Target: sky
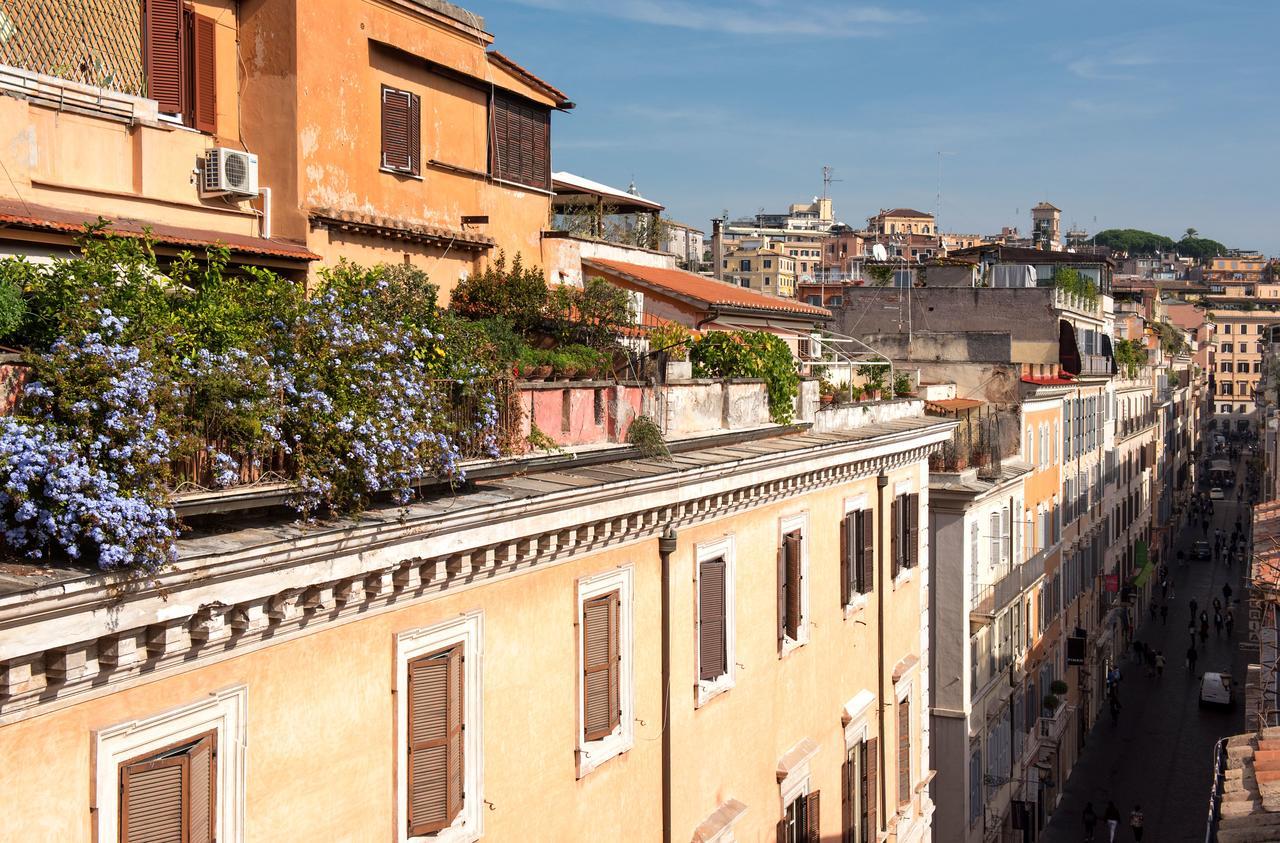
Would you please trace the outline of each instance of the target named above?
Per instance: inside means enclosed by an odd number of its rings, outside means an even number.
[[[624,188],[633,178],[641,193],[666,205],[671,218],[709,231],[712,216],[774,212],[822,194],[822,165],[835,168],[830,192],[838,219],[857,226],[883,206],[939,210],[943,230],[986,235],[1010,224],[1029,230],[1029,207],[1044,199],[1063,209],[1063,227],[1146,229],[1177,238],[1189,227],[1232,246],[1280,255],[1280,54],[1280,0],[1083,0],[1049,4],[1012,0],[903,0],[882,4],[821,0],[461,0],[484,18],[498,49],[567,93],[577,108],[553,117],[553,167]]]

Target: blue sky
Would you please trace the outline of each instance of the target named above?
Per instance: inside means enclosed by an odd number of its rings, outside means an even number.
[[[712,215],[778,210],[821,192],[821,166],[831,164],[838,179],[831,191],[838,218],[857,225],[882,206],[934,210],[940,150],[943,156],[941,225],[948,230],[989,234],[1004,225],[1029,226],[1029,206],[1046,199],[1064,210],[1064,222],[1089,229],[1134,226],[1176,237],[1189,226],[1233,246],[1280,254],[1280,141],[1280,3],[1275,0],[1076,0],[1065,5],[1003,0],[869,4],[821,0],[463,0],[496,36],[496,47],[567,92],[578,108],[553,118],[553,166],[624,188],[633,176],[643,193],[666,204],[673,218],[707,229]]]

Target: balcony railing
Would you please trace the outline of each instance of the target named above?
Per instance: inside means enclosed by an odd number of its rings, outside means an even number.
[[[1071,293],[1059,288],[1054,287],[1053,303],[1054,309],[1069,311],[1091,316],[1101,316],[1101,299],[1099,295],[1091,299]]]
[[[1050,741],[1055,741],[1059,739],[1065,729],[1068,719],[1067,711],[1068,707],[1065,700],[1061,700],[1057,709],[1051,712],[1043,712],[1039,720],[1039,732],[1041,740]]]
[[[1023,563],[1000,573],[995,582],[987,584],[980,584],[971,598],[971,612],[984,615],[996,615],[1015,600],[1021,593],[1043,575],[1046,553],[1042,550]]]

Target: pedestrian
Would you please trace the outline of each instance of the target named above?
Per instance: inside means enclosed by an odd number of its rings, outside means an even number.
[[[1139,804],[1135,804],[1134,808],[1130,815],[1129,823],[1134,840],[1138,843],[1143,840],[1144,826],[1144,816]]]
[[[1094,837],[1094,829],[1098,819],[1091,802],[1087,802],[1082,815],[1082,820],[1086,834],[1085,841],[1093,841]]]
[[[1165,603],[1160,606],[1160,615],[1162,623],[1162,626],[1167,626],[1168,606],[1169,604]]]
[[[1158,651],[1155,657],[1155,665],[1157,677],[1162,677],[1163,671],[1166,661],[1162,651]]]
[[[1200,614],[1200,629],[1199,633],[1202,647],[1207,642],[1209,621],[1208,620],[1207,612],[1202,610]]]
[[[1119,697],[1113,694],[1110,699],[1110,713],[1113,726],[1118,725],[1118,719],[1121,706],[1118,698]]]
[[[1198,603],[1196,599],[1192,597],[1189,602],[1191,615],[1194,621],[1198,606]]]
[[[1152,601],[1149,606],[1149,611],[1150,617],[1153,621],[1155,619],[1157,614],[1158,608],[1156,601]]]
[[[1194,674],[1198,655],[1196,648],[1193,642],[1186,652],[1187,666],[1189,672]]]
[[[1233,591],[1229,583],[1225,583],[1223,587],[1222,592],[1224,597],[1224,601],[1229,604],[1231,599],[1232,591]]]
[[[1107,824],[1109,832],[1109,843],[1114,843],[1115,835],[1119,825],[1120,819],[1120,815],[1118,810],[1113,801],[1109,801],[1104,814],[1104,818]]]
[[[1220,637],[1223,629],[1223,617],[1221,612],[1215,611],[1214,615],[1215,637]]]
[[[1228,638],[1231,638],[1233,634],[1234,618],[1232,610],[1228,609],[1224,618]]]
[[[1222,608],[1222,604],[1219,598],[1215,597],[1213,600],[1212,604],[1215,612],[1219,612]]]

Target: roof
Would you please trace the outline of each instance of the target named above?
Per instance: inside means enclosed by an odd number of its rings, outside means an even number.
[[[502,53],[495,50],[490,50],[486,54],[489,59],[502,66],[551,98],[556,101],[556,107],[565,110],[573,109],[576,105],[569,100],[567,95],[546,81],[537,76]]]
[[[884,217],[911,217],[932,218],[933,214],[909,208],[895,208],[890,210],[883,210],[874,216],[873,219]]]
[[[265,256],[304,261],[319,260],[320,256],[301,245],[280,240],[170,225],[158,222],[121,217],[109,218],[105,231],[116,236],[135,238],[149,237],[155,244],[200,249],[221,245],[238,254]],[[0,198],[0,227],[62,233],[75,235],[84,233],[86,225],[96,223],[100,215],[89,212],[67,210]]]
[[[645,266],[596,258],[583,258],[584,267],[609,273],[656,292],[692,301],[701,307],[711,309],[726,308],[763,314],[773,313],[829,320],[833,316],[829,310],[790,299],[778,297],[681,270]]]
[[[1091,254],[1010,246],[999,244],[985,244],[949,252],[951,257],[958,257],[972,255],[981,259],[993,253],[998,262],[1029,264],[1052,264],[1056,263],[1099,264],[1114,265],[1109,258]]]
[[[1261,732],[1255,731],[1232,736],[1226,739],[1224,764],[1214,785],[1214,791],[1221,787],[1221,800],[1215,840],[1226,841],[1280,840],[1280,799],[1276,799],[1276,784],[1280,779],[1280,730],[1274,727],[1264,727]],[[1246,684],[1266,679],[1249,677]],[[1266,665],[1263,669],[1268,672],[1272,666]],[[1258,668],[1251,666],[1250,673]]]
[[[400,241],[432,242],[457,248],[479,250],[490,249],[497,242],[488,235],[477,232],[432,225],[338,209],[319,207],[309,210],[309,219],[347,230],[353,230],[368,234],[393,238]]]
[[[1032,210],[1046,210],[1061,211],[1061,209],[1051,204],[1051,203],[1043,201],[1034,206]]]
[[[631,194],[626,191],[567,172],[562,171],[552,173],[552,183],[553,191],[558,194],[586,194],[608,199],[613,198],[626,205],[658,211],[664,210],[665,206],[636,194]]]

